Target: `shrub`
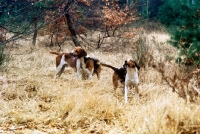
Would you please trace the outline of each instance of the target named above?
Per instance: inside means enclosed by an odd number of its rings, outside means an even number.
[[[179,56],[177,60],[177,61],[186,65],[192,65],[197,64],[200,60],[200,45],[199,47],[200,39],[200,24],[199,26],[200,18],[200,11],[199,9],[200,5],[200,1],[196,0],[192,1],[180,1],[164,0],[164,3],[159,9],[158,17],[162,24],[169,28],[169,32],[171,36],[171,38],[170,43],[175,47],[179,49]]]
[[[4,68],[3,63],[10,61],[9,60],[9,55],[5,53],[5,46],[1,45],[0,48],[0,69]]]

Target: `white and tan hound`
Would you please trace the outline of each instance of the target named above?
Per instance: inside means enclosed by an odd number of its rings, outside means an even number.
[[[127,73],[126,71],[125,82],[124,95],[125,103],[129,102],[128,101],[128,91],[129,87],[133,86],[134,88],[135,86],[136,94],[136,98],[139,99],[139,91],[138,87],[139,81],[138,72],[140,68],[135,61],[134,61],[130,59],[129,59],[125,61],[124,66],[125,66]]]
[[[76,71],[77,78],[81,78],[80,77],[83,71],[84,72],[88,73],[90,79],[92,79],[92,75],[96,74],[99,79],[99,74],[101,70],[101,68],[100,63],[98,59],[91,58],[87,56],[87,52],[82,48],[80,47],[76,47],[69,53],[61,53],[52,51],[49,53],[57,55],[56,60],[56,78],[60,76],[66,67],[69,67],[67,66],[74,68]]]
[[[112,69],[114,72],[112,78],[112,79],[114,90],[116,90],[118,86],[119,81],[120,82],[124,85],[126,73],[126,68],[124,66],[120,68],[117,68],[113,66],[109,65],[105,63],[101,63],[101,65]]]

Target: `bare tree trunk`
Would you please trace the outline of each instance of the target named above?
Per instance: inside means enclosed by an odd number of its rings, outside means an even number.
[[[67,21],[69,32],[70,30],[72,40],[75,45],[76,46],[80,46],[80,42],[77,37],[76,32],[73,26],[73,24],[71,20],[70,16],[67,12],[65,15]]]
[[[65,13],[66,11],[65,15],[68,27],[69,30],[71,34],[72,40],[75,45],[76,46],[80,46],[80,41],[78,40],[76,32],[74,28],[73,23],[71,19],[70,15],[68,11],[69,8],[70,10],[70,5],[71,7],[73,3],[74,5],[74,0],[68,0],[65,7]]]
[[[146,8],[147,12],[147,20],[148,22],[149,12],[149,0],[147,0],[147,8],[146,6],[147,10]]]
[[[35,46],[36,45],[37,31],[37,18],[34,18],[34,32],[32,44]]]
[[[54,33],[55,32],[51,33],[50,38],[51,38],[50,47],[53,47],[53,39]]]

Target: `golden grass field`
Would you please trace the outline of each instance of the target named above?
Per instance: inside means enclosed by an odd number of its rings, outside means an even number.
[[[139,101],[135,100],[134,89],[131,89],[128,94],[129,100],[129,104],[124,104],[124,99],[122,91],[124,87],[120,87],[114,92],[112,82],[112,70],[106,67],[102,67],[101,77],[99,81],[94,75],[93,80],[77,80],[74,70],[70,68],[66,69],[59,79],[54,79],[55,71],[55,55],[49,54],[50,48],[41,47],[35,48],[31,51],[29,43],[22,43],[16,48],[9,51],[12,57],[6,68],[0,72],[0,133],[5,134],[94,134],[178,134],[188,134],[186,133],[196,134],[200,133],[200,107],[199,103],[188,103],[177,95],[162,79],[160,75],[153,68],[143,69],[140,70],[140,83],[139,87],[140,97]],[[125,50],[114,52],[104,52],[100,50],[92,51],[88,50],[89,55],[93,55],[101,61],[112,65],[116,67],[121,67],[125,59],[131,57],[131,51]],[[170,45],[165,44],[161,53],[155,49],[155,54],[159,55],[166,50],[176,54],[176,51]],[[157,42],[165,40],[162,35],[157,34],[155,37]],[[73,47],[65,45],[64,51],[70,51]],[[170,71],[173,72],[173,69],[168,71],[170,76]]]

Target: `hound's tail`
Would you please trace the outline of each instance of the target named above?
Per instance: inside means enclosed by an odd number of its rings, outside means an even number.
[[[48,52],[52,54],[58,55],[63,54],[58,52],[53,51]]]
[[[100,65],[110,68],[115,71],[116,70],[119,68],[116,68],[110,65],[104,63],[100,63],[102,64]]]

